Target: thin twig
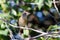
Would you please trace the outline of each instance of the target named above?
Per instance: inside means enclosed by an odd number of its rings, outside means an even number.
[[[40,33],[46,33],[38,30],[37,30],[30,28],[19,26],[15,26],[11,24],[8,24],[11,26],[15,28],[27,29],[30,30]]]
[[[60,35],[56,36],[52,34],[60,34],[60,32],[48,32],[48,33],[37,30],[31,28],[23,27],[19,26],[21,27],[17,26],[15,26],[9,23],[8,23],[9,25],[15,28],[27,29],[30,30],[40,33],[41,34],[31,38],[35,38],[43,36],[52,37],[56,37],[54,38],[59,37],[60,37]],[[4,19],[0,19],[1,20],[2,20],[7,23],[7,21],[4,21]],[[8,27],[6,28],[10,30]],[[10,33],[11,33],[11,32],[10,31]],[[12,33],[12,35],[13,35],[13,34]]]
[[[6,27],[8,30],[10,34],[11,35],[9,35],[12,40],[13,34],[11,30],[10,30],[5,21]]]
[[[59,13],[59,11],[56,5],[55,0],[53,0],[54,7],[55,7],[57,12]]]

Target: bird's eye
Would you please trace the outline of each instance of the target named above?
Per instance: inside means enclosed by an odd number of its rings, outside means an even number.
[[[26,13],[24,13],[23,16],[24,18],[26,15]]]

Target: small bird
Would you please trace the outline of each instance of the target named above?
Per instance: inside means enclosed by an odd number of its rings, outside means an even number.
[[[30,13],[26,11],[25,10],[19,19],[19,23],[18,21],[19,26],[23,26],[27,25],[27,17]]]
[[[30,13],[26,11],[24,11],[18,21],[18,26],[21,27],[19,26],[26,27],[27,25],[27,17]],[[23,33],[23,29],[20,29],[20,33],[22,34]]]

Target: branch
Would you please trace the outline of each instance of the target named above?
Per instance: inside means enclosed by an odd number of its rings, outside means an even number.
[[[5,22],[8,24],[13,27],[16,28],[26,29],[34,31],[39,33],[41,34],[33,37],[31,38],[35,38],[43,36],[52,37],[57,38],[55,37],[60,37],[60,32],[59,31],[57,32],[43,32],[39,30],[36,30],[31,28],[19,26],[15,26],[9,23],[6,22],[8,21],[4,21],[4,19],[0,19],[1,20]],[[11,30],[8,28],[8,27],[7,25],[7,29]],[[52,35],[54,34],[59,34],[57,35]],[[13,32],[9,32],[11,33]],[[13,35],[14,34],[12,34],[12,35]]]
[[[35,38],[33,39],[44,36],[51,37],[57,38],[58,36],[60,39],[60,35],[52,35],[55,34],[60,34],[60,32],[53,32],[49,33],[43,33],[33,37],[31,38]]]
[[[54,7],[55,7],[57,12],[59,13],[59,11],[56,5],[55,0],[53,0]]]
[[[30,30],[40,33],[46,33],[38,30],[37,30],[30,28],[19,26],[15,26],[9,23],[9,25],[15,28],[27,29]]]

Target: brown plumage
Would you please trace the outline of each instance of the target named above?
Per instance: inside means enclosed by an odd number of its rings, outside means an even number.
[[[24,11],[18,21],[18,26],[20,27],[21,26],[25,27],[27,24],[27,17],[30,13],[26,11]],[[20,29],[20,33],[23,33],[23,29]]]
[[[19,19],[19,23],[18,21],[19,26],[23,26],[27,25],[27,16],[31,13],[24,11],[20,18]]]

